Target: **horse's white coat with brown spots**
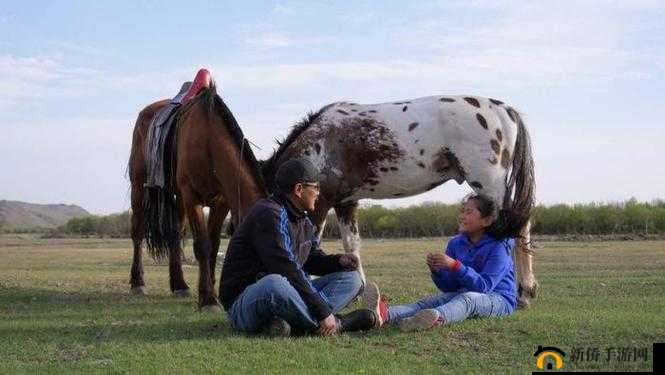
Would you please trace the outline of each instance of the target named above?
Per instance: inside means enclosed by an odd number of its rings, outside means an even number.
[[[513,164],[513,158],[519,127],[523,126],[515,109],[497,100],[475,96],[430,96],[405,101],[376,104],[336,103],[323,108],[303,132],[296,155],[309,157],[322,171],[321,185],[335,193],[328,199],[333,205],[356,204],[360,198],[385,199],[412,196],[429,190],[451,179],[460,184],[467,181],[474,190],[493,198],[499,208],[503,206],[508,174]],[[534,296],[538,286],[533,273],[533,255],[527,240],[520,241],[516,252],[521,306],[528,306],[529,298]],[[338,214],[344,251],[359,254],[361,244],[356,214]],[[371,157],[380,156],[364,163],[360,154],[368,151]],[[528,240],[529,228],[528,224],[521,234]],[[531,158],[530,147],[526,158]]]
[[[505,191],[504,181],[508,170],[499,162],[501,155],[492,150],[491,143],[493,139],[499,143],[501,150],[506,149],[512,155],[516,137],[517,127],[507,113],[504,104],[496,104],[485,98],[473,97],[479,104],[479,108],[466,101],[464,96],[430,96],[405,101],[375,104],[336,103],[321,114],[321,120],[312,126],[341,126],[343,120],[355,117],[373,120],[389,129],[403,154],[397,159],[374,166],[377,185],[364,184],[345,200],[352,201],[365,198],[380,199],[410,196],[424,192],[450,179],[454,179],[461,184],[464,180],[479,183],[482,188],[472,187],[477,191],[493,197],[500,207]],[[436,159],[443,148],[455,155],[463,172],[453,170],[446,174],[436,170]],[[321,149],[318,153],[311,149],[310,158],[322,171],[327,166],[326,149]],[[482,125],[478,118],[478,113],[486,120],[487,130]],[[497,139],[497,128],[501,133],[501,140]],[[334,171],[336,167],[328,165],[328,169]],[[442,97],[452,101],[441,101]]]

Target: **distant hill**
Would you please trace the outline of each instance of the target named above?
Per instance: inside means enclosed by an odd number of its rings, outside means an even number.
[[[77,205],[53,204],[35,204],[16,201],[0,200],[0,229],[18,230],[44,228],[54,228],[66,223],[70,219],[77,217],[89,216],[91,214]]]

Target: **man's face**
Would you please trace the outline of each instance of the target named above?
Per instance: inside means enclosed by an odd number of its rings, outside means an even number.
[[[318,182],[303,182],[295,185],[294,190],[294,194],[298,201],[298,202],[302,209],[310,211],[310,212],[314,210],[316,201],[318,198],[320,191],[320,186]]]

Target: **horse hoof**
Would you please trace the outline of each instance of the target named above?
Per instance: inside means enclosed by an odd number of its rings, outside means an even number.
[[[540,286],[537,282],[535,282],[532,287],[532,288],[528,290],[528,291],[530,298],[534,299],[537,298],[539,292]]]
[[[139,295],[145,295],[145,288],[144,286],[140,286],[138,287],[132,287],[130,291],[132,293],[130,294]]]
[[[181,290],[177,290],[173,291],[173,295],[176,297],[181,298],[186,298],[190,297],[191,294],[189,289],[179,289]]]
[[[530,302],[529,298],[523,297],[519,297],[518,300],[518,308],[523,309],[529,309],[530,307]]]
[[[526,286],[520,285],[518,292],[519,292],[519,298],[528,300],[530,299],[534,299],[537,297],[539,289],[539,285],[536,281],[529,286]]]
[[[202,306],[200,309],[201,313],[213,315],[216,315],[221,314],[222,310],[220,306],[215,304],[216,305],[210,305]]]

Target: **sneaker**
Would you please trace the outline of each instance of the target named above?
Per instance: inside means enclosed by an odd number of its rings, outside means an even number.
[[[373,282],[369,282],[364,286],[363,299],[364,303],[367,309],[371,311],[375,314],[376,318],[376,326],[377,328],[381,326],[387,322],[388,318],[388,307],[385,301],[385,297],[381,295],[377,284]]]
[[[376,319],[376,314],[370,310],[366,309],[358,309],[346,314],[341,315],[336,315],[337,323],[337,333],[347,332],[366,331],[377,327]]]
[[[438,311],[433,309],[426,309],[420,311],[413,316],[400,321],[399,326],[400,330],[405,332],[414,331],[426,330],[443,323],[443,320]]]
[[[281,318],[277,317],[273,317],[271,321],[265,330],[266,334],[272,337],[289,337],[291,333],[291,328],[288,322]]]

